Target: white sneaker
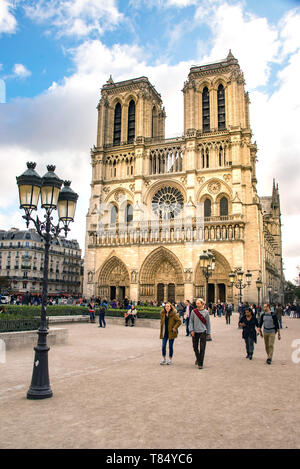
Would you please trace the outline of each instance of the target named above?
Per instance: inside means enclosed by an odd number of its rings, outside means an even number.
[[[171,365],[172,363],[172,359],[169,359],[167,363],[167,365]]]
[[[166,363],[166,359],[164,358],[162,358],[161,362],[160,360],[160,365],[165,365]]]

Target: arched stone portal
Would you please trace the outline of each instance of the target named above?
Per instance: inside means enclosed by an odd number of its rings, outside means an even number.
[[[211,250],[216,259],[215,268],[211,277],[209,277],[208,284],[208,301],[213,303],[218,301],[231,303],[233,300],[233,295],[232,288],[229,284],[229,274],[232,270],[229,263],[225,257],[217,251]],[[200,267],[200,262],[198,262],[195,273],[195,298],[201,297],[206,299],[206,280],[204,276]]]
[[[123,299],[130,294],[129,290],[130,284],[130,280],[129,273],[124,263],[120,259],[115,256],[113,256],[104,263],[100,271],[98,282],[98,293],[99,297],[103,298],[107,298],[109,300],[118,299],[122,300]]]
[[[184,300],[184,281],[183,270],[180,262],[176,256],[170,251],[163,247],[159,247],[150,254],[148,256],[144,261],[140,272],[139,299],[142,301],[151,301],[155,300],[159,302],[166,301],[178,302]]]

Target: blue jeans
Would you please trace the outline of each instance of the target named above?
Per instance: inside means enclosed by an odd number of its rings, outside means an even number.
[[[247,354],[252,356],[254,351],[254,340],[250,337],[248,337],[244,339],[245,341]]]
[[[189,333],[189,323],[190,319],[188,316],[185,320],[186,330],[186,334],[188,337]]]
[[[99,326],[102,327],[106,327],[105,317],[105,313],[99,313]]]
[[[164,338],[162,340],[162,356],[165,357],[166,357],[166,348],[168,340],[169,340],[169,358],[172,358],[173,356],[173,351],[174,339],[168,339],[168,336],[164,336]]]

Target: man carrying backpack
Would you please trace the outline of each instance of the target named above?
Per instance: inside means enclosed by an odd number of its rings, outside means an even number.
[[[263,309],[264,311],[260,318],[259,326],[258,331],[262,338],[264,336],[265,347],[267,355],[267,359],[266,363],[270,365],[272,362],[274,348],[275,336],[278,332],[278,340],[282,339],[281,338],[279,326],[278,319],[275,313],[271,313],[270,304],[264,304]],[[261,329],[263,325],[264,329],[264,333],[263,335]]]

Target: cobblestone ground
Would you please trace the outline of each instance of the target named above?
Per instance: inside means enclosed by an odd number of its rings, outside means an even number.
[[[283,320],[282,341],[276,340],[273,364],[267,366],[263,340],[259,337],[252,361],[245,359],[245,349],[235,314],[230,325],[226,325],[224,318],[212,318],[213,341],[207,344],[205,366],[201,371],[194,364],[195,359],[192,349],[191,338],[185,336],[185,330],[181,326],[179,336],[175,343],[174,364],[170,366],[159,366],[161,345],[158,335],[158,328],[130,327],[109,324],[106,329],[100,329],[97,324],[79,324],[67,325],[69,332],[69,344],[52,346],[49,355],[49,362],[51,386],[54,394],[52,398],[40,401],[26,400],[26,393],[30,383],[33,363],[33,350],[29,348],[19,351],[8,351],[5,364],[0,364],[0,448],[172,448],[176,449],[207,448],[300,448],[300,427],[299,418],[300,396],[300,365],[292,362],[292,342],[300,337],[300,320],[287,318]]]

